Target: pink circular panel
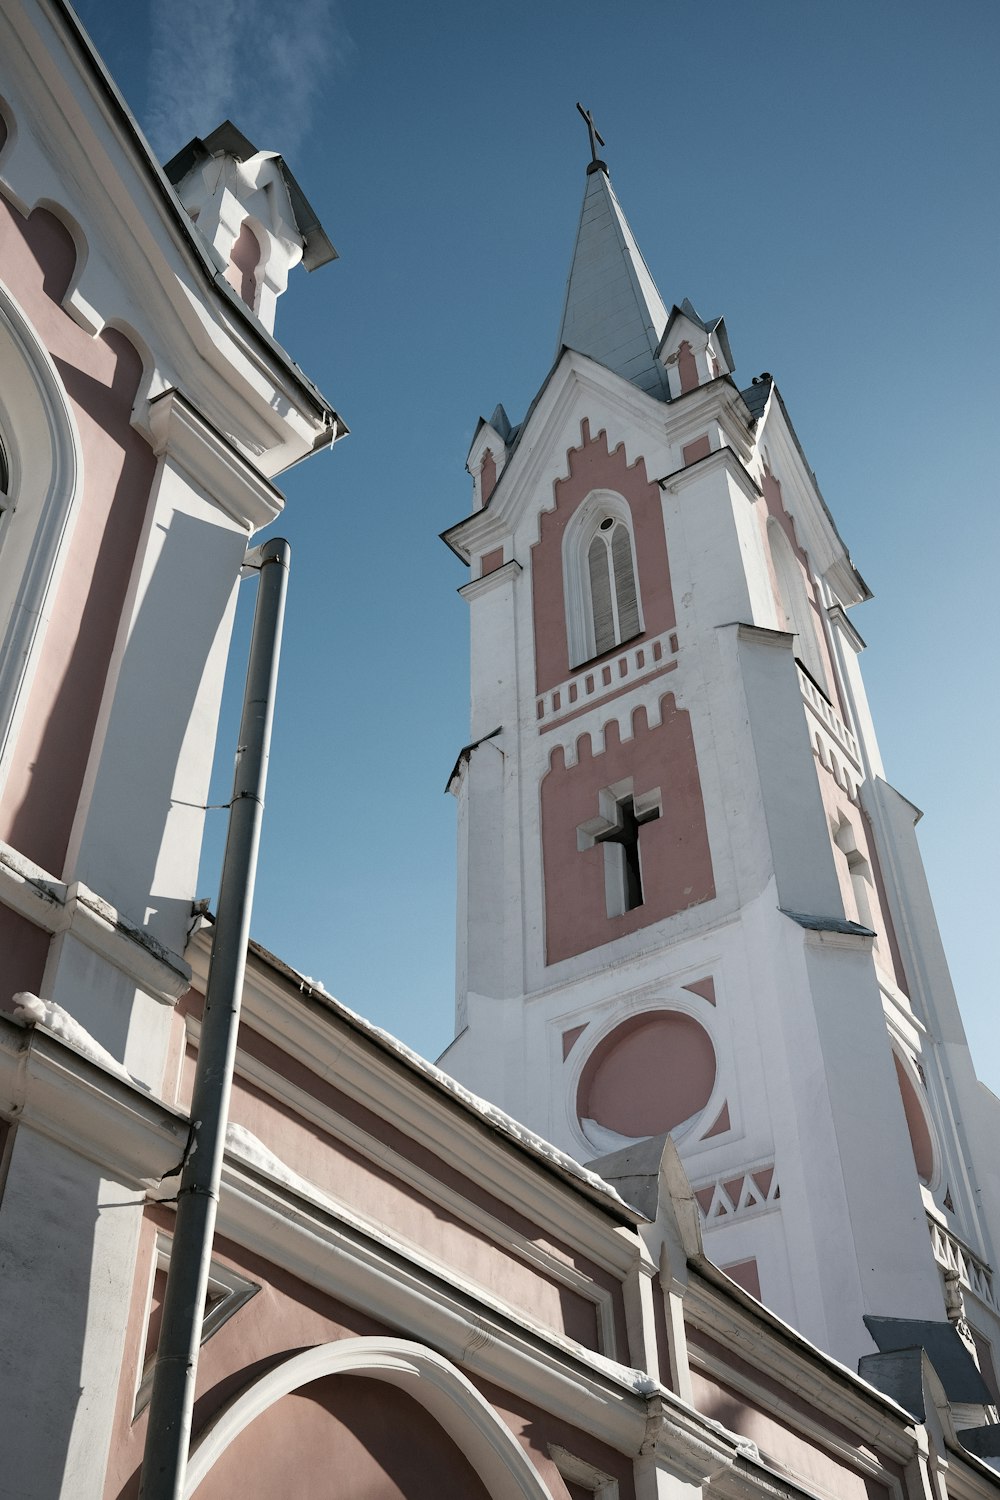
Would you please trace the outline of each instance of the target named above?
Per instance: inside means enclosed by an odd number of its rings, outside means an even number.
[[[595,1050],[584,1068],[576,1100],[579,1120],[591,1119],[606,1128],[634,1138],[667,1133],[704,1108],[712,1092],[716,1075],[716,1059],[710,1036],[698,1022],[678,1012],[665,1011],[632,1018],[615,1029]]]

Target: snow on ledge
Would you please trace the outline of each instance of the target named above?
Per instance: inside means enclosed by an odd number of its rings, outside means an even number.
[[[230,1122],[226,1130],[226,1147],[241,1161],[308,1200],[326,1207],[339,1217],[344,1217],[340,1205],[315,1184],[304,1178],[271,1151],[269,1147],[244,1126]],[[661,1389],[660,1383],[646,1372],[629,1367],[588,1348],[577,1346],[555,1336],[555,1341],[563,1345],[585,1363],[605,1374],[637,1395],[645,1397],[658,1394]]]
[[[13,1018],[30,1026],[40,1025],[81,1054],[108,1072],[137,1087],[145,1087],[75,1019],[59,1004],[41,998],[31,992],[23,991],[14,994]]]
[[[369,1021],[329,993],[321,982],[300,973],[256,944],[251,944],[251,951],[264,962],[298,982],[300,990],[334,1009],[358,1030],[404,1062],[412,1069],[474,1113],[489,1127],[568,1176],[574,1178],[627,1212],[632,1219],[642,1216],[622,1198],[612,1185],[498,1107],[463,1086],[449,1074],[426,1059],[386,1030]]]

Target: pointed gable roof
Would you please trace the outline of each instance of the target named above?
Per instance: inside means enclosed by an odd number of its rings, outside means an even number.
[[[665,371],[655,355],[667,322],[667,312],[608,178],[600,164],[592,162],[588,177],[566,293],[558,347],[569,347],[592,358],[655,397],[667,396]]]

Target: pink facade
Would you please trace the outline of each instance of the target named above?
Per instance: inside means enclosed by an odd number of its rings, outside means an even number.
[[[61,875],[108,671],[148,503],[155,462],[148,443],[129,423],[142,371],[137,352],[121,333],[110,329],[93,339],[71,319],[60,304],[76,268],[77,249],[66,228],[50,213],[39,208],[26,221],[0,197],[0,255],[6,283],[26,311],[59,369],[80,433],[83,463],[83,498],[0,805],[0,836],[54,875]]]
[[[644,638],[669,630],[676,624],[659,489],[647,476],[645,461],[640,457],[629,465],[623,443],[609,451],[607,431],[601,430],[592,438],[589,420],[581,422],[581,445],[566,454],[568,475],[554,484],[554,506],[540,515],[540,539],[531,550],[531,568],[537,693],[547,692],[566,678],[574,664],[569,659],[562,547],[566,528],[578,508],[594,490],[606,490],[623,497],[629,504],[638,569],[638,585],[643,611]]]
[[[545,884],[546,956],[550,964],[598,946],[714,898],[715,889],[700,780],[689,715],[667,694],[661,701],[662,723],[650,729],[643,707],[633,711],[631,738],[622,741],[616,720],[606,724],[603,743],[594,754],[590,735],[582,735],[577,744],[578,761],[568,766],[562,748],[555,749],[541,787],[542,840]],[[631,778],[636,796],[659,793],[660,816],[643,827],[640,834],[644,903],[613,917],[607,911],[603,847],[580,848],[578,830],[599,813],[599,793],[626,778]]]

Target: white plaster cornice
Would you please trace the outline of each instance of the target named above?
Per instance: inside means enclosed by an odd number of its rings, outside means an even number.
[[[774,1382],[793,1397],[803,1398],[850,1429],[858,1439],[896,1460],[906,1462],[913,1458],[917,1444],[910,1413],[820,1350],[729,1282],[723,1295],[706,1277],[728,1281],[728,1277],[705,1261],[699,1266],[692,1265],[684,1300],[685,1320]],[[689,1342],[689,1356],[693,1366],[706,1358]],[[794,1400],[783,1417],[790,1421]],[[726,1380],[732,1383],[733,1373],[727,1365]]]
[[[625,1455],[654,1457],[657,1467],[689,1482],[704,1482],[733,1467],[752,1447],[685,1404],[650,1378],[607,1360],[565,1338],[540,1332],[510,1316],[501,1315],[447,1279],[439,1279],[400,1256],[393,1248],[240,1161],[229,1152],[226,1159],[218,1220],[219,1232],[327,1294],[428,1344],[465,1371],[516,1393]]]
[[[137,983],[150,997],[173,1004],[190,986],[191,972],[188,964],[79,881],[68,885],[59,881],[10,846],[0,843],[0,902],[50,934],[68,933]]]
[[[272,976],[251,951],[247,967],[243,999],[243,1023],[385,1121],[437,1154],[442,1160],[505,1202],[513,1203],[559,1241],[574,1243],[598,1265],[621,1278],[629,1271],[641,1249],[634,1231],[616,1218],[616,1199],[611,1195],[605,1209],[582,1180],[578,1186],[540,1155],[521,1149],[487,1120],[435,1085],[401,1056],[377,1047],[328,1004]],[[188,950],[196,987],[204,988],[210,944],[201,933]],[[631,1222],[635,1213],[624,1205],[618,1205]],[[456,1128],[456,1111],[461,1115],[462,1128]]]
[[[188,1120],[109,1071],[38,1026],[27,1027],[5,1016],[0,1016],[0,1113],[97,1164],[107,1176],[142,1189],[159,1180],[180,1162],[188,1134]]]
[[[616,1345],[612,1292],[578,1269],[568,1257],[562,1258],[495,1217],[464,1193],[455,1189],[323,1103],[241,1049],[236,1050],[236,1073],[333,1141],[338,1141],[374,1164],[376,1168],[422,1196],[549,1281],[557,1283],[591,1304],[599,1334],[600,1353],[614,1359],[621,1354]],[[338,1212],[362,1231],[374,1235],[432,1273],[446,1277],[505,1314],[513,1309],[483,1288],[463,1278],[447,1263],[433,1259],[415,1242],[385,1230],[381,1221],[368,1217],[355,1206],[341,1205]],[[197,1048],[201,1027],[195,1017],[187,1016],[186,1027],[188,1037]],[[315,1184],[318,1198],[336,1197],[328,1188]],[[636,1245],[637,1259],[643,1247]]]
[[[148,417],[155,453],[185,470],[215,503],[249,532],[258,530],[277,518],[284,506],[284,497],[174,388],[163,392],[148,404]]]
[[[449,1280],[433,1275],[378,1239],[339,1217],[333,1210],[313,1204],[226,1154],[217,1231],[327,1294],[436,1348],[460,1367],[528,1397],[556,1415],[588,1431],[621,1452],[637,1454],[646,1430],[646,1400],[623,1382],[625,1373],[599,1356],[553,1334],[544,1335],[513,1318],[499,1313]]]
[[[756,434],[758,452],[762,462],[768,454],[771,467],[781,480],[783,504],[795,521],[801,542],[816,573],[826,579],[842,604],[853,605],[871,597],[866,585],[855,567],[798,444],[776,387]]]
[[[469,602],[499,585],[514,582],[522,570],[521,564],[512,559],[500,567],[481,577],[470,581],[458,589],[458,593]]]
[[[855,651],[859,653],[866,649],[866,643],[849,618],[841,604],[837,603],[828,608],[827,613],[832,623],[840,629]]]
[[[0,190],[24,215],[41,205],[59,217],[77,245],[78,259],[63,301],[68,315],[93,336],[109,325],[125,331],[143,358],[143,384],[135,407],[139,427],[146,398],[169,386],[181,384],[246,451],[261,453],[261,467],[274,474],[331,441],[343,429],[331,407],[232,290],[148,148],[118,92],[69,8],[46,0],[21,0],[14,6],[0,6],[0,87],[13,125],[3,153]]]
[[[661,478],[657,482],[662,489],[674,494],[696,484],[706,476],[722,468],[735,479],[745,495],[752,503],[761,498],[761,490],[733,448],[724,446],[714,450],[704,457]]]

